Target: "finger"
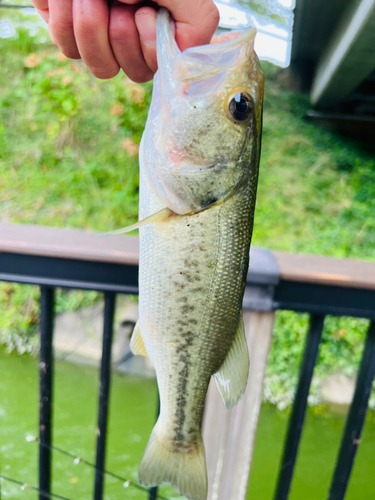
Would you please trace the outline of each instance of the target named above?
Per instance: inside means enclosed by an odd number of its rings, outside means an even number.
[[[48,9],[44,10],[36,9],[39,14],[48,25],[49,22],[49,11]]]
[[[156,42],[156,10],[150,7],[144,7],[136,11],[135,20],[141,44],[143,55],[147,65],[154,74],[157,69]]]
[[[150,70],[145,61],[139,39],[139,35],[134,18],[136,7],[121,4],[117,2],[110,8],[109,37],[113,52],[117,61],[123,70],[130,79],[138,83],[142,83],[153,79],[153,71]]]
[[[160,6],[168,9],[171,13],[176,25],[176,42],[182,51],[190,47],[209,43],[217,28],[220,19],[219,12],[217,8],[212,0],[189,0],[185,1],[177,0],[156,0],[155,3]],[[141,0],[119,0],[127,4],[137,4]]]
[[[106,0],[73,0],[73,10],[74,32],[79,52],[82,58],[91,71],[97,78],[106,79],[114,77],[119,72],[119,65],[115,58],[110,45],[108,36],[109,14],[108,5]]]
[[[49,17],[48,0],[32,0],[32,3],[39,14],[44,20],[44,21],[48,23],[49,21]]]
[[[218,10],[212,0],[190,0],[187,2],[182,2],[178,0],[161,0],[164,6],[170,10],[176,25],[176,41],[180,49],[184,50],[191,47],[210,43],[211,39],[217,28],[220,18]]]
[[[72,0],[49,0],[49,30],[52,41],[54,42],[67,57],[74,59],[80,59],[80,54],[75,39],[73,25],[73,21]]]
[[[48,10],[48,0],[32,0],[32,3],[34,7],[38,10]]]

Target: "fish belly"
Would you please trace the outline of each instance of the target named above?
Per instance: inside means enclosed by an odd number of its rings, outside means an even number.
[[[193,215],[172,217],[164,222],[150,225],[141,229],[140,276],[140,293],[139,300],[141,333],[148,355],[155,366],[160,394],[161,408],[158,425],[160,438],[167,449],[189,453],[200,443],[200,430],[203,408],[210,377],[219,370],[231,347],[239,323],[248,264],[252,219],[250,211],[251,199],[245,188],[225,202]],[[144,201],[142,218],[159,209],[158,201],[145,184],[141,189],[141,207]]]

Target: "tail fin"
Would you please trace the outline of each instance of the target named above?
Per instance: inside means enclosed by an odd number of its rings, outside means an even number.
[[[140,465],[138,473],[138,480],[140,484],[146,487],[156,486],[166,482],[171,483],[181,495],[185,496],[190,500],[206,500],[207,496],[207,476],[204,446],[201,437],[198,447],[192,452],[183,453],[176,451],[172,451],[163,446],[159,439],[157,430],[158,423],[152,433]]]

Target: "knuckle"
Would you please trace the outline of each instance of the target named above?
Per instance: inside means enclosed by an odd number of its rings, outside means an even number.
[[[83,16],[77,21],[77,25],[75,25],[75,29],[79,32],[80,36],[85,37],[90,37],[95,36],[96,32],[97,34],[98,28],[97,23],[92,18],[85,16]]]
[[[56,19],[51,18],[49,24],[49,28],[52,36],[53,33],[54,38],[58,39],[65,38],[68,36],[70,37],[73,33],[73,24],[72,20],[60,19]]]
[[[109,28],[108,35],[109,33],[109,39],[113,42],[120,42],[124,41],[127,37],[127,31],[125,27],[118,23],[110,23]]]

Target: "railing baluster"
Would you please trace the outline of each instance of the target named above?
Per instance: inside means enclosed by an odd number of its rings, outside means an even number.
[[[155,500],[157,499],[158,491],[158,487],[151,487],[149,491],[149,500]]]
[[[310,324],[303,359],[301,366],[299,380],[292,411],[290,418],[279,475],[275,496],[275,500],[286,500],[289,495],[299,444],[306,411],[308,396],[314,369],[316,362],[324,324],[324,315],[312,315],[310,318]]]
[[[375,374],[375,321],[370,325],[359,371],[353,401],[350,408],[342,441],[331,486],[328,498],[330,500],[343,500],[345,496],[348,484],[360,439],[368,407],[368,403]]]
[[[102,472],[105,468],[106,440],[107,434],[108,408],[110,387],[111,367],[111,355],[114,325],[115,303],[116,295],[108,291],[105,295],[104,322],[101,367],[100,376],[100,390],[99,401],[97,438],[96,461],[96,466],[94,492],[94,500],[102,500],[104,487],[104,477]]]
[[[44,286],[41,287],[40,310],[40,410],[39,421],[40,425],[39,430],[40,441],[39,454],[39,489],[48,494],[51,490],[51,452],[50,448],[52,436],[52,410],[53,388],[53,333],[54,311],[54,289]],[[39,497],[40,500],[47,500],[48,496],[40,492]]]
[[[156,500],[158,496],[158,487],[151,487],[149,491],[149,500]],[[160,396],[158,391],[157,406],[156,416],[156,420],[157,422],[160,412]]]

